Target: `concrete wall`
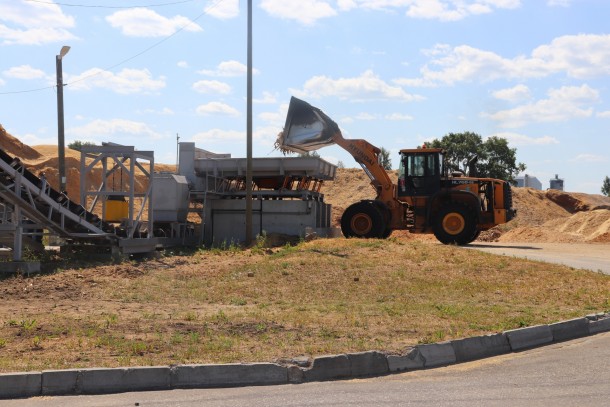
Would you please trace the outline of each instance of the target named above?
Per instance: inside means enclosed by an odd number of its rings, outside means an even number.
[[[252,220],[254,237],[264,231],[268,234],[275,233],[304,237],[306,228],[322,229],[330,227],[331,205],[313,200],[253,200],[253,215]],[[214,199],[207,202],[205,213],[204,240],[206,245],[236,242],[235,243],[245,242],[245,199]]]

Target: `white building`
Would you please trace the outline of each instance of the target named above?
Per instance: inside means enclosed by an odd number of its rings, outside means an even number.
[[[542,184],[536,177],[526,174],[523,176],[519,176],[515,178],[518,187],[528,187],[533,188],[538,190],[542,190]]]

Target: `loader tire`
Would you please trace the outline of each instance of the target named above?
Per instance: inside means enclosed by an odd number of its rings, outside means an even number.
[[[379,207],[370,201],[362,201],[351,205],[346,209],[341,219],[341,227],[343,235],[348,238],[352,237],[363,238],[382,238],[386,230],[385,221]]]
[[[385,226],[384,230],[379,237],[383,239],[387,239],[391,235],[394,230],[390,228],[391,220],[391,213],[387,205],[380,201],[376,200],[372,202],[377,206],[380,211],[382,215]]]
[[[445,205],[438,211],[433,223],[433,229],[435,237],[444,244],[450,244],[465,245],[473,241],[476,233],[476,226],[474,213],[471,209],[464,205],[453,202]]]

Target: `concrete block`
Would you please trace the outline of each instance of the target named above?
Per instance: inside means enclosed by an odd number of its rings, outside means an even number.
[[[349,354],[347,355],[350,362],[351,377],[370,376],[386,374],[389,372],[387,359],[385,355],[377,351],[368,351],[370,352],[365,352]]]
[[[137,368],[121,368],[107,369],[103,368],[91,369],[84,369],[79,372],[78,388],[78,392],[86,394],[96,394],[135,391],[163,390],[170,389],[170,367],[139,367]]]
[[[73,394],[77,393],[77,389],[79,370],[77,369],[72,369],[68,370],[60,370],[42,371],[42,396],[60,395]]]
[[[493,334],[491,335],[487,335],[474,337],[451,341],[455,354],[457,362],[463,362],[510,353],[511,349],[507,336],[504,334]]]
[[[589,323],[589,333],[591,334],[595,334],[603,332],[607,332],[610,331],[610,318],[606,318],[588,322]]]
[[[218,387],[229,387],[253,385],[265,385],[286,384],[288,381],[288,368],[279,365],[270,363],[255,363],[251,364],[193,365],[183,365],[172,368],[171,383],[171,388],[195,388]]]
[[[553,340],[557,342],[562,341],[578,338],[584,337],[589,335],[589,322],[587,318],[577,318],[569,320],[551,324],[549,326],[553,335]]]
[[[553,333],[548,325],[539,325],[537,326],[529,327],[506,331],[504,332],[507,336],[512,350],[515,351],[538,346],[549,343],[553,341]]]
[[[14,373],[0,374],[0,399],[15,398],[22,398],[40,396],[41,392],[41,372],[32,372],[30,373]]]
[[[294,366],[288,366],[288,383],[294,384],[301,383],[304,381],[304,374],[303,369],[297,366],[293,365]]]
[[[397,372],[414,370],[423,369],[425,361],[417,348],[413,348],[405,355],[395,356],[397,355],[388,355],[387,358],[388,364],[388,368],[390,372]]]
[[[304,381],[320,381],[343,378],[348,378],[351,374],[350,362],[348,356],[344,354],[340,355],[334,355],[318,357],[313,360],[313,363],[311,368],[304,371]]]
[[[419,345],[417,346],[424,360],[424,367],[427,368],[448,365],[456,362],[456,355],[451,342],[442,342],[433,344]]]

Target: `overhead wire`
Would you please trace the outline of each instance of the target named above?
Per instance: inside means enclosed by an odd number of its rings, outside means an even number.
[[[211,4],[201,13],[194,18],[189,20],[189,22],[178,28],[176,31],[160,40],[134,55],[108,67],[84,77],[63,85],[65,86],[84,81],[91,78],[118,67],[146,53],[172,38],[184,30],[193,23],[209,13],[213,9],[225,0],[217,0]],[[1,92],[0,95],[27,93],[40,91],[54,88],[57,86],[48,86],[39,88],[26,90]],[[28,1],[38,1],[36,0],[25,0]]]

